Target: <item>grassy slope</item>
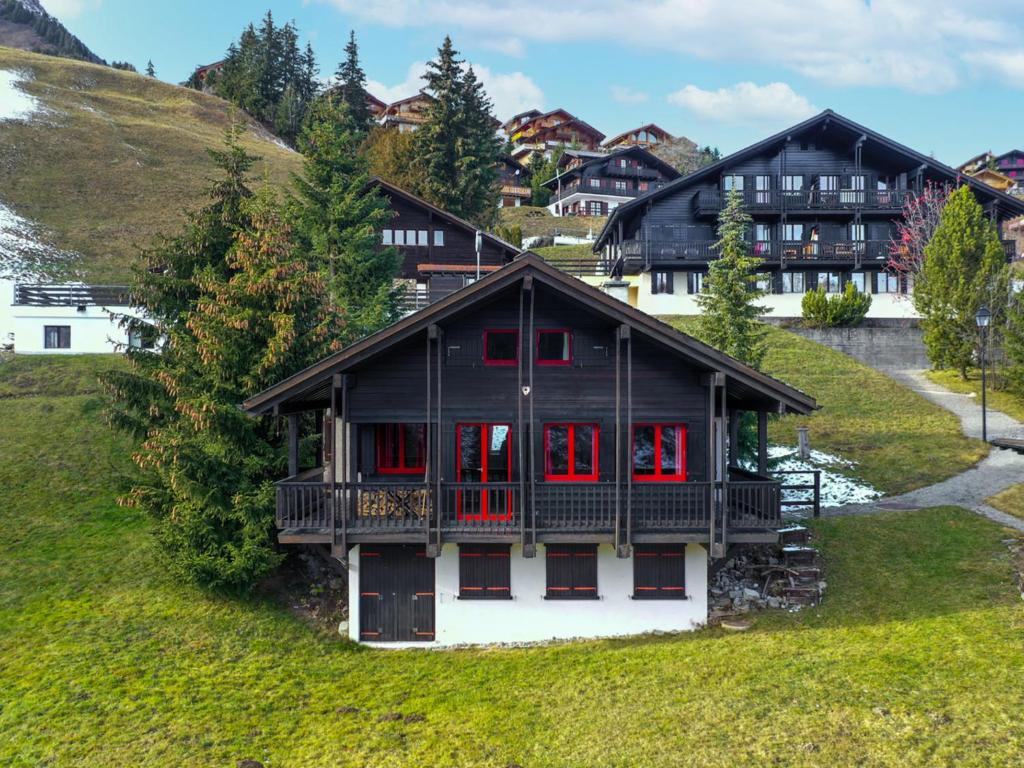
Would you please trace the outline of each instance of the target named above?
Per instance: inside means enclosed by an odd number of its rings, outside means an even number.
[[[808,417],[789,416],[771,421],[769,435],[771,442],[795,446],[797,425],[810,426],[811,447],[857,462],[856,474],[887,493],[895,494],[934,483],[966,470],[986,454],[982,442],[963,437],[957,418],[881,373],[845,355],[785,330],[769,327],[769,351],[764,367],[766,372],[816,397],[821,410]],[[684,331],[695,332],[696,318],[668,318]]]
[[[125,476],[127,443],[105,431],[92,394],[11,396],[18,377],[32,394],[51,375],[90,391],[89,374],[101,363],[87,358],[33,359],[0,366],[0,430],[0,487],[8,489],[0,518],[0,764],[14,766],[227,766],[249,757],[271,766],[350,765],[525,766],[770,765],[995,765],[1015,762],[1024,748],[1024,703],[1018,683],[1024,673],[1024,610],[1013,588],[1002,530],[980,517],[953,508],[816,522],[828,567],[829,595],[818,611],[761,617],[750,632],[730,635],[716,630],[677,636],[568,644],[540,648],[418,652],[374,652],[313,632],[276,606],[259,601],[216,598],[174,584],[161,574],[141,515],[114,505],[114,488]],[[388,712],[426,715],[423,722],[378,722]]]
[[[506,226],[521,226],[523,237],[550,235],[557,230],[566,234],[583,235],[591,229],[596,236],[606,222],[606,217],[555,217],[543,207],[522,206],[520,207],[503,207],[499,213],[500,223]]]
[[[964,381],[957,371],[947,370],[931,370],[926,372],[927,377],[934,382],[949,389],[954,392],[969,394],[974,393],[978,398],[977,402],[980,406],[981,387],[980,370],[973,369],[968,372],[968,380]],[[986,395],[987,406],[991,408],[1002,412],[1020,421],[1024,421],[1024,399],[1007,391],[993,391],[989,382]]]
[[[1018,484],[1012,486],[997,494],[986,499],[987,503],[999,510],[1022,519],[1024,519],[1024,484]]]
[[[205,149],[219,147],[230,118],[226,101],[134,74],[79,62],[0,47],[0,69],[32,72],[34,79],[22,87],[42,101],[48,112],[40,123],[0,122],[0,199],[18,213],[50,230],[53,245],[84,254],[85,277],[95,282],[124,279],[127,266],[155,234],[174,231],[180,224],[184,208],[193,207],[214,171]],[[249,150],[265,158],[253,171],[277,186],[287,183],[291,172],[300,170],[300,157],[251,132],[243,142]]]

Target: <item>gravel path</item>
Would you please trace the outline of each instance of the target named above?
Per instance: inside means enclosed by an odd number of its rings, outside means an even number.
[[[912,509],[943,505],[956,505],[971,509],[1003,525],[1024,532],[1024,520],[1003,513],[984,503],[986,498],[1024,480],[1024,455],[1009,450],[992,449],[988,456],[971,469],[942,482],[897,496],[884,498],[873,504],[851,505],[821,510],[824,516],[864,514],[885,510]],[[959,416],[965,435],[981,439],[981,407],[979,398],[951,392],[927,379],[922,371],[888,371],[888,375],[924,397]],[[988,438],[1003,437],[1024,438],[1024,424],[1002,413],[988,408]]]

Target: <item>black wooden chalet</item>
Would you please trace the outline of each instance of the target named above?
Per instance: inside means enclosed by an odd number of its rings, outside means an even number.
[[[551,201],[559,215],[605,216],[618,205],[636,197],[660,188],[670,181],[681,177],[676,169],[641,146],[628,146],[609,153],[567,149],[559,159],[557,176],[542,182],[552,193]]]
[[[530,252],[509,265],[296,374],[243,403],[250,414],[288,416],[291,476],[277,484],[277,523],[282,543],[326,543],[341,560],[355,543],[417,543],[436,555],[442,542],[515,542],[531,554],[537,542],[614,543],[624,557],[633,543],[704,542],[719,557],[730,543],[775,541],[781,518],[779,483],[767,476],[767,415],[810,412],[817,406],[810,396],[754,370],[549,265]],[[736,465],[738,413],[758,413],[759,472],[744,471]],[[308,411],[326,425],[322,465],[303,471],[299,464],[300,428]]]
[[[403,189],[380,178],[374,178],[371,182],[387,200],[393,216],[381,233],[381,244],[398,248],[403,258],[399,276],[408,286],[407,310],[418,309],[464,286],[481,275],[489,273],[512,261],[520,249],[497,237]],[[479,261],[476,246],[478,231],[480,235]]]
[[[848,278],[871,283],[871,276],[881,274],[889,260],[893,221],[902,215],[903,202],[919,194],[930,184],[968,184],[994,221],[1000,224],[1024,213],[1024,201],[1001,192],[829,110],[615,208],[595,244],[595,252],[602,252],[606,267],[632,273],[645,270],[703,270],[715,256],[716,224],[728,193],[737,189],[755,222],[749,237],[751,253],[764,258],[772,292],[787,292],[797,281],[782,279],[786,272],[804,273],[799,285],[813,286],[821,275],[835,276],[828,285],[839,290]],[[1014,255],[1013,241],[1004,241],[1009,259]]]

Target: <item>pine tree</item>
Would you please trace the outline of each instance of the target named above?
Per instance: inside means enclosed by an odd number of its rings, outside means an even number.
[[[369,131],[372,119],[367,99],[365,74],[359,62],[358,47],[354,31],[350,31],[350,38],[345,47],[345,58],[339,65],[335,75],[337,82],[336,94],[346,107],[345,111],[353,129],[362,132]]]
[[[1008,388],[1019,396],[1024,397],[1024,293],[1017,292],[1011,296],[1007,311],[1006,327],[1003,336],[1003,348],[1007,363],[1006,374]]]
[[[992,311],[991,327],[994,337],[1006,323],[1007,269],[1005,255],[995,226],[988,218],[966,184],[953,192],[943,208],[938,225],[924,252],[924,258],[914,286],[913,298],[914,306],[920,314],[924,340],[929,359],[935,367],[957,369],[965,379],[974,356],[979,337],[974,317],[976,311],[983,303]]]
[[[490,227],[496,223],[498,215],[497,203],[500,193],[498,162],[502,144],[496,133],[492,113],[492,104],[471,65],[466,71],[463,83],[463,127],[464,135],[459,163],[462,175],[462,198],[461,209],[466,217],[481,226]]]
[[[752,218],[744,211],[742,196],[735,189],[729,193],[726,205],[719,217],[717,249],[720,257],[711,262],[702,292],[696,297],[702,312],[699,324],[699,336],[707,343],[755,368],[761,367],[765,352],[765,329],[759,318],[766,309],[755,302],[763,295],[757,286],[756,268],[763,260],[747,256],[748,249],[745,237],[752,224]]]
[[[463,131],[463,81],[462,62],[452,44],[450,37],[446,36],[435,61],[428,62],[425,78],[429,92],[435,98],[428,111],[426,120],[415,133],[415,141],[417,162],[422,169],[425,180],[423,196],[439,207],[456,215],[465,216],[462,206],[460,148]]]
[[[246,184],[246,173],[254,160],[239,147],[237,131],[229,131],[226,149],[214,155],[223,175],[209,190],[210,204],[191,215],[182,233],[164,240],[147,254],[146,267],[136,273],[134,297],[164,342],[159,352],[129,351],[130,371],[105,375],[111,422],[144,438],[134,458],[142,473],[121,502],[142,509],[155,519],[155,534],[170,569],[181,577],[214,588],[244,590],[275,567],[279,560],[271,535],[274,505],[273,481],[286,468],[286,443],[274,419],[251,419],[237,408],[241,401],[330,352],[337,315],[330,311],[322,279],[295,243],[276,202],[266,189],[253,198]]]
[[[151,78],[156,78],[156,73],[154,65],[152,61],[153,60],[149,60],[146,67],[145,71],[145,75]]]
[[[397,295],[394,285],[401,259],[395,249],[380,247],[379,234],[393,215],[382,197],[370,187],[366,161],[360,150],[363,134],[352,129],[343,103],[321,98],[315,104],[299,141],[304,158],[304,173],[294,181],[298,195],[292,208],[296,226],[308,248],[324,273],[332,300],[346,319],[345,341],[353,341],[394,321],[397,317]]]

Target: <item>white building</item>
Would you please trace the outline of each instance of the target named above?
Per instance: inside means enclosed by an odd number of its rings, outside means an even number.
[[[150,346],[152,341],[130,334],[120,323],[120,317],[125,315],[140,316],[130,305],[127,286],[107,286],[76,284],[16,284],[10,310],[14,350],[17,354],[80,354],[111,353],[122,351],[127,346]]]

